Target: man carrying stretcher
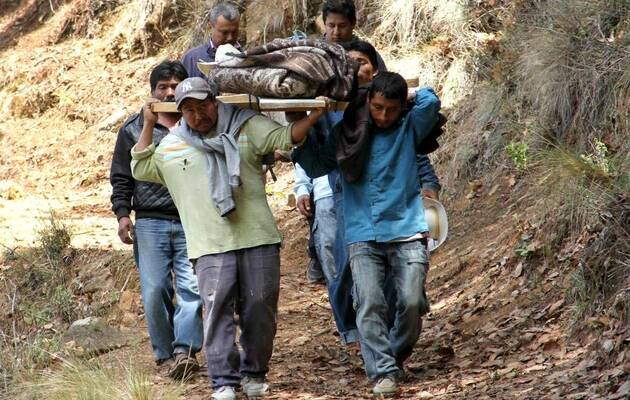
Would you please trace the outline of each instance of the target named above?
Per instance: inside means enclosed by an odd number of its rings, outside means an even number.
[[[283,126],[253,111],[226,104],[216,100],[217,91],[212,82],[194,76],[183,81],[177,86],[175,95],[176,107],[182,114],[182,121],[162,141],[158,147],[152,144],[153,127],[157,117],[151,110],[152,98],[144,107],[145,124],[137,144],[132,150],[132,171],[135,179],[159,183],[167,187],[178,209],[187,240],[188,254],[194,266],[205,311],[204,322],[204,344],[214,399],[232,400],[236,398],[235,390],[240,386],[250,399],[264,396],[270,390],[265,380],[276,331],[276,320],[280,275],[279,248],[281,237],[266,199],[261,166],[262,156],[277,149],[288,150],[304,140],[310,128],[325,110],[321,109],[294,123]],[[241,353],[235,342],[235,313],[239,314]]]

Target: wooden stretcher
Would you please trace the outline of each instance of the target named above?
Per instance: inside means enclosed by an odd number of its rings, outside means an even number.
[[[294,99],[262,98],[247,94],[231,94],[227,95],[218,96],[217,99],[225,103],[252,109],[257,111],[278,112],[296,112],[313,110],[327,107],[327,102],[329,111],[338,111],[345,110],[349,102],[342,102],[333,100],[315,99]],[[152,112],[177,112],[174,102],[159,102],[152,104]],[[419,83],[419,78],[407,79],[407,83],[411,91],[415,91]]]
[[[288,99],[266,98],[260,98],[256,96],[245,94],[217,96],[218,100],[228,104],[233,104],[238,106],[252,109],[258,111],[295,112],[326,108],[328,102],[330,110],[344,110],[348,104],[347,102],[340,102],[332,100],[316,99]],[[152,112],[177,112],[174,102],[159,102],[152,104]]]

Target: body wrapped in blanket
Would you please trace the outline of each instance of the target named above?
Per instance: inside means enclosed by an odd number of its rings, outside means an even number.
[[[293,40],[277,39],[267,44],[253,48],[243,53],[229,54],[235,56],[223,62],[219,61],[208,73],[208,77],[217,83],[220,93],[247,93],[262,97],[289,98],[312,98],[318,96],[323,96],[342,101],[351,98],[356,88],[355,77],[359,66],[347,56],[345,51],[340,45],[311,39]]]

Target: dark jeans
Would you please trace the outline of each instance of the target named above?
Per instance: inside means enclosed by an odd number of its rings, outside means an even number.
[[[311,216],[307,218],[307,220],[309,227],[309,235],[307,247],[307,252],[310,259],[312,260],[315,270],[321,271],[322,269],[321,265],[318,258],[317,249],[314,232],[315,222],[316,205],[313,198],[313,194],[311,192],[310,197]]]
[[[247,376],[264,378],[268,370],[268,365],[272,352],[277,323],[276,319],[280,277],[279,245],[266,245],[200,257],[195,264],[204,310],[204,344],[208,367],[208,374],[213,388],[224,386],[238,386],[242,376]],[[239,314],[240,340],[242,352],[239,352],[235,339],[235,313]]]

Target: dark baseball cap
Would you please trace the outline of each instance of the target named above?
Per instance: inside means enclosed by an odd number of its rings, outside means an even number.
[[[181,105],[184,100],[190,98],[204,101],[208,98],[214,98],[216,94],[216,91],[210,83],[201,77],[191,77],[180,82],[177,86],[175,92],[175,99],[177,110],[180,110]]]

